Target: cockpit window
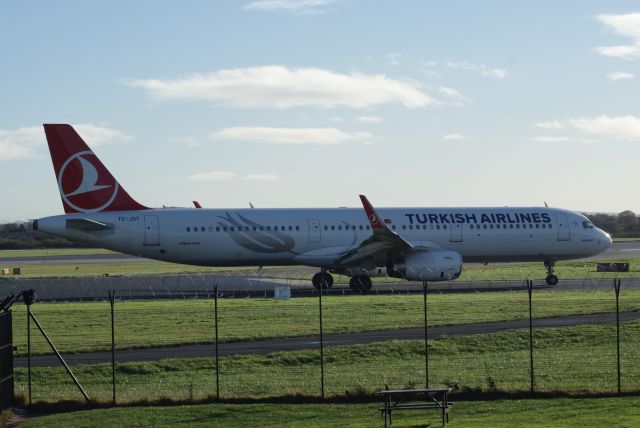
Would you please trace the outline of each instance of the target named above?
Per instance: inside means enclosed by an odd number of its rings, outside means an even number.
[[[586,229],[593,229],[594,227],[594,225],[589,221],[583,221],[583,228]]]

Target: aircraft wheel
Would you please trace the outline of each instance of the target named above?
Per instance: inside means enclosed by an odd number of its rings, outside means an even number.
[[[370,290],[372,286],[372,282],[370,277],[363,275],[357,275],[350,278],[349,285],[351,289],[354,293],[366,294]]]
[[[319,290],[322,285],[322,289],[327,289],[332,287],[334,282],[332,275],[326,272],[317,272],[312,278],[312,283],[315,289]]]
[[[559,280],[557,276],[553,275],[548,275],[546,278],[546,282],[548,285],[553,286],[557,285],[557,284]]]

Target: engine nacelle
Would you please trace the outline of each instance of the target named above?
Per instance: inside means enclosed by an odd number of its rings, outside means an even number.
[[[393,261],[387,266],[387,272],[389,276],[403,279],[411,281],[441,281],[452,280],[458,278],[462,271],[462,259],[459,253],[451,251],[427,251],[411,254]]]

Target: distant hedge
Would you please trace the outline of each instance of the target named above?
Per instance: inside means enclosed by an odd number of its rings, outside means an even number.
[[[0,250],[13,249],[57,248],[88,248],[91,246],[86,243],[81,241],[70,240],[32,229],[31,223],[10,223],[0,225]]]

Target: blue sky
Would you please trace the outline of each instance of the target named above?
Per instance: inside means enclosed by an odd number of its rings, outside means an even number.
[[[138,1],[134,2],[6,1],[0,15],[0,220],[27,219],[63,212],[41,123],[72,123],[130,194],[147,206],[189,206],[194,198],[206,207],[268,207],[359,206],[357,195],[364,192],[377,206],[460,206],[549,205],[585,211],[640,211],[640,198],[636,196],[640,154],[640,7],[633,1],[464,1],[250,0],[242,1]]]

